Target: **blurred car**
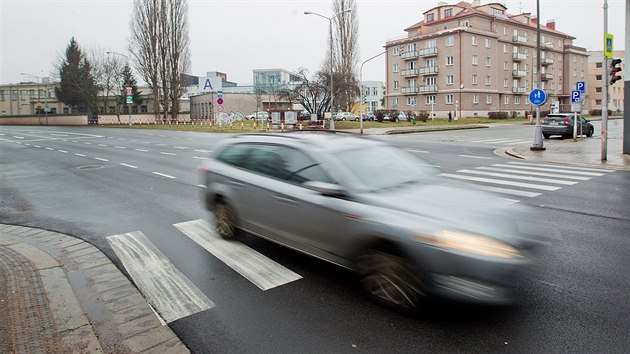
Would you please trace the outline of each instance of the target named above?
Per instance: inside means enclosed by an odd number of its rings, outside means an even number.
[[[558,113],[556,114],[550,114],[545,117],[541,125],[543,137],[547,139],[554,135],[560,135],[565,138],[572,138],[574,129],[574,113]],[[594,133],[594,127],[590,120],[584,118],[582,115],[578,114],[577,136],[585,135],[588,137],[592,137]]]
[[[264,111],[262,112],[256,112],[245,116],[245,118],[250,120],[254,119],[259,120],[267,120],[270,116],[268,112]]]
[[[335,115],[334,116],[334,120],[339,121],[358,121],[359,119],[360,118],[350,112],[339,112]]]
[[[362,116],[364,121],[374,121],[376,120],[376,116],[372,113],[374,112],[365,112],[367,113],[363,113]]]
[[[401,111],[399,113],[394,116],[393,116],[389,114],[385,114],[383,118],[383,121],[390,121],[394,122],[403,121],[408,121],[408,119],[407,114]]]
[[[441,178],[436,171],[408,152],[375,140],[327,133],[297,133],[285,134],[258,134],[240,135],[225,139],[216,146],[209,159],[200,166],[204,186],[204,204],[213,213],[216,232],[225,239],[231,239],[243,231],[355,271],[365,289],[377,302],[402,312],[414,312],[422,308],[427,297],[443,297],[465,301],[498,304],[510,302],[520,273],[530,262],[528,256],[529,239],[518,236],[515,216],[526,216],[525,211],[491,194]]]

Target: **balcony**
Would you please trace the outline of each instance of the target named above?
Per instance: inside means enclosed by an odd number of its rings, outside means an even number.
[[[553,74],[549,73],[543,73],[540,78],[544,81],[553,80],[554,76]]]
[[[416,94],[419,92],[420,88],[418,87],[404,87],[401,89],[401,93],[404,94]]]
[[[541,65],[545,65],[544,66],[553,64],[554,62],[554,60],[550,58],[541,58]]]
[[[417,52],[419,56],[423,57],[436,56],[438,55],[438,49],[437,47],[433,47],[431,48],[427,48],[420,50]]]
[[[409,77],[418,76],[419,72],[419,69],[406,69],[408,70],[403,70],[400,72],[402,77]]]
[[[520,36],[516,35],[514,35],[512,39],[513,42],[524,43],[528,42],[527,41],[527,37]]]
[[[432,66],[428,67],[424,67],[417,69],[419,70],[419,74],[424,75],[434,74],[439,72],[439,71],[437,66]]]
[[[515,94],[525,94],[527,90],[527,88],[525,87],[513,87],[512,92]]]
[[[520,61],[525,60],[527,59],[527,55],[523,53],[513,53],[513,60],[516,61]]]
[[[419,93],[433,93],[438,92],[438,85],[429,85],[425,86],[419,87]]]
[[[412,51],[408,52],[405,52],[400,55],[400,58],[404,60],[410,60],[418,58],[418,51]]]
[[[512,76],[515,77],[525,77],[527,75],[527,71],[523,70],[513,70],[512,72]]]

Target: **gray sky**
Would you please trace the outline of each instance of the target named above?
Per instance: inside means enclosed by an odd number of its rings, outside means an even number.
[[[252,69],[284,68],[291,71],[303,67],[314,73],[326,57],[328,21],[320,17],[303,15],[304,11],[316,12],[330,18],[332,0],[232,0],[188,0],[192,59],[191,74],[203,77],[207,71],[219,71],[228,74],[228,80],[243,84],[252,83]],[[71,37],[75,36],[83,50],[99,50],[126,53],[133,0],[0,0],[0,84],[13,83],[33,79],[20,73],[48,76],[54,69],[54,64],[63,53]],[[359,44],[360,62],[383,51],[383,46],[387,40],[403,36],[405,28],[422,20],[422,13],[437,5],[438,1],[402,0],[357,0],[359,21]],[[603,0],[540,0],[542,25],[555,18],[557,30],[577,37],[573,44],[592,50],[603,50]],[[615,35],[615,49],[622,50],[625,46],[625,0],[609,0],[609,19],[608,32]],[[384,58],[380,57],[364,64],[363,79],[384,81],[385,77]],[[500,2],[506,5],[510,14],[525,12],[536,13],[536,0],[490,1],[482,0],[482,4],[490,2]],[[446,1],[451,5],[457,1]]]

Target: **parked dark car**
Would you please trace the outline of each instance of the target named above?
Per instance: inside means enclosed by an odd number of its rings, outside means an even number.
[[[224,139],[200,168],[204,185],[205,206],[212,212],[217,233],[227,239],[235,238],[240,230],[355,271],[367,292],[378,302],[403,312],[413,312],[424,307],[426,298],[436,296],[471,302],[502,304],[509,302],[524,269],[530,262],[529,239],[518,233],[517,217],[526,217],[527,206],[514,204],[490,194],[447,179],[414,155],[376,140],[335,134],[297,132],[288,134],[247,134]]]
[[[376,116],[371,112],[367,112],[362,114],[364,122],[365,121],[374,121],[376,120]]]
[[[543,136],[547,139],[554,135],[559,135],[565,138],[572,138],[574,129],[574,113],[557,113],[555,114],[550,114],[545,117],[541,125]],[[592,137],[594,133],[594,127],[590,121],[579,114],[577,114],[578,119],[577,132],[577,136],[585,135],[588,137]]]

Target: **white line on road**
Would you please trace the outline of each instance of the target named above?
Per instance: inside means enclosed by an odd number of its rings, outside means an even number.
[[[189,149],[189,147],[179,146],[174,146],[175,149]]]
[[[148,150],[144,149],[135,149],[136,151],[143,152],[148,152]]]
[[[536,176],[553,177],[567,179],[584,181],[592,179],[590,178],[592,177],[573,176],[551,173],[540,172],[536,172],[524,170],[516,170],[507,168],[487,167],[477,167],[476,169],[486,170],[493,171],[506,172],[518,174],[523,174],[527,175]]]
[[[528,166],[550,167],[559,168],[557,169],[576,170],[584,171],[599,172],[615,172],[615,170],[611,170],[595,168],[575,167],[571,166],[559,165],[554,165],[537,163],[515,162],[508,162],[508,164]]]
[[[197,152],[206,153],[212,152],[212,150],[211,150],[198,149],[193,151]]]
[[[82,157],[86,157],[86,155],[78,153],[75,153],[74,155]]]
[[[20,136],[13,136],[13,138],[20,139],[24,139],[24,137]]]
[[[196,220],[173,225],[198,244],[234,270],[254,284],[262,290],[267,290],[302,278],[300,275],[288,269],[247,246],[237,241],[229,241],[221,239],[207,222],[203,220]]]
[[[55,149],[48,147],[44,148],[47,150],[51,150],[51,151]]]
[[[535,197],[541,195],[541,193],[533,192],[518,190],[504,188],[496,187],[481,185],[476,185],[477,188],[483,190],[490,191],[490,192],[506,194],[521,196],[526,197]]]
[[[495,177],[515,179],[533,181],[537,182],[552,183],[566,185],[574,185],[578,183],[574,181],[567,181],[555,179],[535,177],[518,175],[513,175],[501,173],[489,172],[482,171],[478,170],[473,170],[463,169],[456,172],[463,173],[483,175]]]
[[[587,176],[602,176],[605,174],[601,173],[587,172],[578,171],[564,170],[560,170],[556,168],[547,168],[537,167],[523,166],[508,164],[509,165],[499,164],[495,164],[492,166],[501,167],[514,168],[516,169],[529,170],[549,172],[553,172],[567,174],[571,174]]]
[[[34,145],[35,147],[40,148],[42,147],[38,145]]]
[[[161,152],[160,153],[160,154],[172,156],[176,156],[176,155],[175,153]]]
[[[116,149],[126,149],[126,147],[119,146],[115,146]]]
[[[415,153],[429,153],[429,151],[417,150],[408,149],[407,151]]]
[[[68,153],[68,151],[62,150],[57,150],[60,152],[64,153]]]
[[[97,157],[94,159],[101,161],[108,162],[109,160],[102,158]]]
[[[148,301],[167,323],[213,308],[215,304],[182,273],[177,269],[159,249],[152,244],[141,231],[106,237],[108,242],[140,290]]]
[[[479,156],[467,155],[459,155],[457,156],[469,158],[482,159],[486,159],[491,160],[494,158],[490,157]]]
[[[98,146],[105,147],[109,146],[108,145],[104,144],[98,144]]]
[[[136,166],[123,163],[120,163],[120,165],[136,169],[138,167]]]
[[[87,145],[92,145],[92,143],[88,142],[82,142]]]
[[[206,157],[195,156],[192,158],[199,159],[207,160],[210,158]]]
[[[164,174],[157,172],[151,172],[154,174],[164,177],[172,179],[175,179],[176,177],[165,174]]]
[[[561,187],[549,186],[518,182],[486,178],[468,176],[452,174],[442,173],[441,176],[458,179],[480,182],[490,183],[494,184],[515,186],[519,187],[535,189],[550,191],[554,191],[562,188]]]

